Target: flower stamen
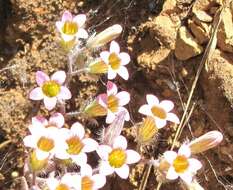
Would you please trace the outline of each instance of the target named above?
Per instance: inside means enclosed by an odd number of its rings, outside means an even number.
[[[66,142],[68,145],[67,153],[74,155],[78,155],[81,151],[84,146],[84,145],[79,138],[80,137],[74,136],[66,140]]]
[[[127,157],[126,153],[121,149],[119,148],[117,149],[113,149],[109,154],[108,160],[110,165],[115,168],[119,168],[124,165]]]
[[[69,35],[73,35],[77,33],[78,31],[78,26],[75,22],[67,21],[63,24],[65,25],[62,27],[62,32],[65,34]]]
[[[115,113],[116,112],[118,111],[119,103],[118,99],[113,95],[109,95],[111,96],[108,96],[107,103],[108,109],[112,111],[111,112]]]
[[[151,109],[152,112],[154,116],[155,116],[161,119],[165,119],[167,116],[167,115],[166,111],[162,108],[157,106],[153,106]]]
[[[54,140],[46,137],[41,136],[43,137],[40,137],[40,138],[37,143],[37,147],[41,150],[45,152],[48,152],[53,149],[55,145]]]
[[[93,182],[88,176],[84,176],[83,178],[82,176],[81,189],[84,190],[92,190],[93,186]]]
[[[176,172],[178,173],[182,173],[184,172],[188,169],[189,165],[188,159],[184,156],[177,156],[175,160],[173,162],[173,167],[174,167]]]
[[[42,87],[42,90],[45,95],[49,97],[53,97],[57,96],[60,91],[60,86],[57,82],[53,81],[48,81],[44,83]]]
[[[112,69],[114,70],[118,70],[121,64],[121,60],[117,55],[116,53],[111,53],[109,56],[109,63]]]

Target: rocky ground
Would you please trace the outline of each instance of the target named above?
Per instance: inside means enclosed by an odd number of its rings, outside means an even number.
[[[31,117],[36,114],[38,105],[28,100],[28,93],[35,85],[34,73],[40,69],[50,73],[60,69],[66,69],[66,58],[64,53],[58,45],[55,24],[64,10],[69,10],[73,13],[87,13],[88,19],[87,27],[90,33],[97,32],[115,23],[123,25],[123,33],[117,41],[121,44],[122,49],[126,50],[130,53],[132,60],[128,68],[130,72],[130,79],[126,82],[118,78],[116,83],[123,89],[127,89],[132,95],[132,100],[128,108],[134,122],[140,121],[140,116],[137,112],[140,105],[144,104],[146,93],[152,93],[163,99],[172,99],[176,105],[176,112],[181,118],[183,111],[182,105],[186,103],[198,67],[211,37],[211,27],[215,21],[216,15],[224,0],[168,0],[164,2],[160,0],[119,0],[115,1],[105,0],[0,0],[0,121],[0,185],[0,189],[20,189],[18,176],[22,175],[24,160],[24,150],[21,139],[27,134],[27,127]],[[219,147],[209,151],[200,157],[204,167],[198,177],[199,182],[207,190],[233,189],[233,177],[233,119],[232,114],[233,96],[233,3],[228,0],[226,7],[223,11],[217,35],[217,45],[209,61],[204,67],[195,90],[192,102],[195,107],[188,124],[183,131],[180,142],[191,139],[211,130],[220,130],[224,135],[224,140]],[[97,94],[101,85],[85,75],[81,75],[74,80],[71,85],[75,99],[67,105],[70,110],[81,107],[88,98]],[[125,181],[118,178],[110,178],[108,183],[103,189],[109,190],[119,189],[123,190],[138,189],[144,170],[143,165],[139,164],[132,169],[130,179]],[[173,126],[162,130],[158,138],[158,143],[152,150],[152,155],[145,151],[145,157],[152,156],[156,157],[169,147],[175,130]],[[124,133],[134,147],[135,129],[130,123],[126,123]],[[147,188],[149,190],[155,189],[156,182],[153,170],[149,177]],[[102,125],[102,120],[98,120],[98,126],[94,127],[89,121],[83,121],[92,134]],[[181,185],[174,183],[162,186],[162,190],[183,189]],[[44,108],[38,111],[44,115],[48,114]]]

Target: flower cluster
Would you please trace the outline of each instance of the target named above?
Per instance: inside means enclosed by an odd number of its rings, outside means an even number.
[[[130,57],[128,53],[120,51],[120,46],[114,39],[119,36],[122,30],[121,25],[113,25],[97,35],[89,36],[86,30],[84,29],[86,18],[84,14],[73,16],[69,11],[65,11],[62,16],[61,20],[56,22],[56,26],[60,36],[60,41],[62,46],[68,53],[68,72],[62,71],[57,71],[50,77],[45,73],[41,71],[36,71],[36,82],[38,86],[30,91],[29,98],[36,101],[43,100],[45,108],[49,111],[53,111],[48,120],[43,116],[36,116],[32,118],[31,123],[28,128],[30,133],[23,140],[26,147],[30,148],[29,155],[30,161],[28,164],[34,176],[31,184],[36,185],[37,175],[38,171],[45,170],[51,163],[55,163],[55,167],[52,172],[48,171],[50,177],[45,179],[48,190],[96,190],[103,187],[106,182],[106,176],[116,173],[120,178],[127,179],[129,175],[130,171],[129,165],[134,164],[140,161],[141,155],[136,151],[132,149],[127,149],[127,140],[121,133],[125,121],[130,121],[130,115],[126,107],[130,100],[130,92],[118,90],[117,83],[112,82],[118,75],[125,80],[129,80],[129,73],[126,66],[130,61]],[[108,80],[106,86],[106,91],[96,96],[96,98],[83,109],[80,109],[77,113],[85,114],[85,119],[91,117],[104,116],[106,124],[111,124],[103,130],[102,142],[99,143],[88,135],[84,126],[79,122],[74,122],[70,128],[67,122],[69,113],[66,113],[65,101],[72,99],[71,91],[68,89],[72,76],[81,72],[86,72],[93,75],[105,74]],[[178,153],[174,151],[166,151],[161,158],[157,160],[155,165],[158,171],[164,175],[167,180],[173,180],[179,177],[187,184],[191,183],[196,173],[202,166],[201,162],[191,156],[214,147],[222,141],[222,134],[217,131],[213,131],[202,136],[188,143],[183,144],[179,149]],[[179,124],[179,119],[176,114],[171,112],[174,107],[173,101],[167,100],[160,101],[156,96],[149,93],[146,97],[147,104],[143,105],[139,108],[138,112],[146,116],[138,125],[137,136],[136,140],[140,147],[152,142],[159,130],[167,125],[167,121]],[[99,157],[99,165],[93,167],[88,162],[88,154],[95,151]],[[110,42],[110,47],[109,51],[101,49],[102,52],[96,53],[100,48]],[[75,70],[75,64],[81,62],[79,66],[79,70]],[[72,168],[72,172],[67,168],[71,165],[79,166]],[[56,177],[55,173],[58,168],[61,175]],[[71,112],[71,116],[77,112]],[[86,40],[84,44],[82,40]]]

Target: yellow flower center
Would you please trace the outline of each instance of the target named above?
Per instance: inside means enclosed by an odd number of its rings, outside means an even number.
[[[53,97],[57,96],[60,91],[60,86],[57,82],[53,81],[48,81],[44,83],[42,87],[42,90],[45,95],[49,97]]]
[[[54,140],[47,137],[40,137],[40,138],[37,143],[37,147],[41,150],[45,152],[48,152],[53,149],[55,145]]]
[[[109,63],[112,69],[115,70],[119,69],[121,61],[121,60],[117,55],[116,53],[111,53],[108,59],[109,59]]]
[[[186,171],[189,165],[188,159],[184,156],[177,156],[175,160],[173,162],[173,167],[174,167],[176,172],[178,173],[182,173]]]
[[[83,176],[85,177],[82,177],[81,185],[81,189],[84,190],[92,190],[93,186],[93,181],[87,176]]]
[[[63,184],[59,184],[56,188],[55,190],[69,190],[70,189],[67,185]]]
[[[152,112],[154,116],[155,116],[161,119],[165,119],[167,116],[167,115],[166,111],[162,108],[157,106],[153,106],[151,109]]]
[[[107,101],[107,105],[108,109],[112,111],[114,113],[118,111],[119,103],[118,99],[113,95],[109,95],[111,96],[108,96]]]
[[[126,153],[121,149],[119,148],[117,149],[113,149],[109,154],[108,160],[110,165],[115,168],[119,168],[124,165],[127,157]]]
[[[66,21],[63,26],[62,28],[62,32],[65,34],[69,35],[73,35],[77,33],[78,31],[78,27],[77,23],[69,21]]]
[[[79,138],[80,137],[74,136],[72,137],[67,140],[66,141],[67,145],[68,143],[68,149],[66,150],[67,152],[68,153],[72,155],[78,155],[81,151],[84,146],[84,145]]]

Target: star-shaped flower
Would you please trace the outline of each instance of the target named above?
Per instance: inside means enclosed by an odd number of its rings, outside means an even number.
[[[37,71],[36,74],[36,81],[39,87],[34,88],[30,93],[29,98],[33,100],[41,100],[43,99],[45,107],[49,110],[52,110],[56,105],[57,101],[67,100],[71,98],[71,93],[67,87],[63,85],[64,81],[65,83],[66,75],[64,71],[58,71],[53,74],[50,79],[48,75],[41,71]]]
[[[159,102],[159,100],[156,96],[149,94],[146,96],[147,104],[143,105],[139,108],[139,113],[149,116],[152,116],[155,120],[156,126],[157,128],[161,128],[165,126],[168,120],[169,121],[179,124],[179,119],[175,114],[170,112],[173,109],[174,105],[172,101],[166,100]]]
[[[123,79],[128,80],[129,76],[129,74],[127,68],[124,66],[126,65],[130,62],[130,58],[129,54],[124,52],[120,52],[120,48],[118,43],[114,41],[112,41],[110,45],[110,50],[108,51],[104,51],[100,53],[100,56],[105,63],[108,64],[108,79],[111,80],[115,78],[117,74],[121,76]]]

